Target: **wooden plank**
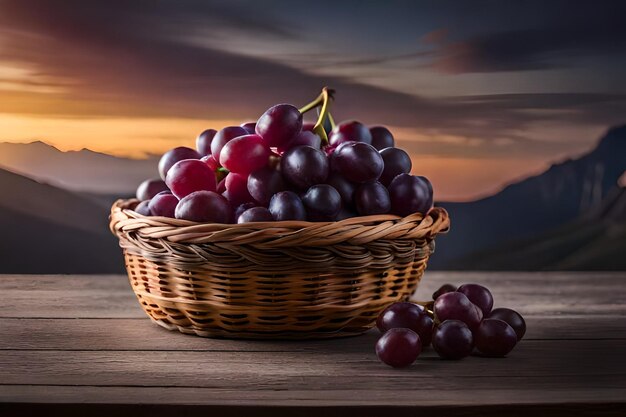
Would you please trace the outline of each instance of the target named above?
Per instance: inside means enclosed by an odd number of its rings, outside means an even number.
[[[626,387],[626,360],[623,353],[626,349],[626,340],[588,341],[524,341],[505,359],[473,357],[460,361],[446,361],[438,359],[433,351],[427,351],[411,368],[399,371],[380,364],[374,354],[373,343],[364,344],[357,352],[352,345],[345,347],[339,343],[328,344],[317,351],[291,352],[273,352],[253,351],[247,352],[145,351],[110,352],[92,351],[42,351],[4,350],[0,356],[0,384],[17,385],[158,386],[198,387],[247,391],[268,390],[393,390],[414,387],[416,400],[421,396],[422,384],[441,390],[484,389],[489,388],[531,390],[577,388],[596,390],[613,387]],[[389,397],[389,403],[394,403],[394,398]]]
[[[5,336],[0,339],[0,350],[23,350],[27,349],[42,350],[153,350],[236,351],[309,351],[325,348],[334,349],[336,344],[340,344],[343,348],[352,347],[357,350],[372,343],[379,334],[375,329],[367,336],[343,339],[339,341],[313,341],[303,342],[231,340],[209,339],[190,336],[168,331],[156,325],[146,318],[131,319],[0,319],[0,334]],[[585,339],[590,340],[613,339],[626,339],[626,316],[598,316],[575,315],[571,316],[529,316],[527,322],[528,328],[525,340],[550,339]]]
[[[517,309],[525,315],[596,314],[608,315],[615,314],[626,315],[626,292],[624,288],[626,276],[623,272],[573,273],[569,272],[525,273],[498,272],[480,273],[445,272],[427,272],[417,292],[417,299],[427,299],[438,286],[446,282],[460,283],[467,282],[477,282],[488,286],[494,293],[497,306],[505,306]],[[143,316],[125,276],[27,276],[6,275],[0,277],[0,292],[5,300],[0,306],[0,317],[53,318],[137,318]]]

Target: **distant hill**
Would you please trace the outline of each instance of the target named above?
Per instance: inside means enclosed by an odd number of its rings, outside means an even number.
[[[0,167],[73,191],[83,191],[102,194],[111,194],[134,193],[138,184],[145,179],[158,176],[156,168],[158,161],[156,156],[145,159],[134,159],[117,157],[84,149],[79,151],[70,151],[64,152],[40,141],[29,143],[0,143]]]
[[[486,270],[626,270],[626,188],[615,188],[600,206],[578,219],[572,222],[535,237],[505,244],[493,249],[472,254],[455,262],[455,267],[459,269]]]
[[[573,222],[586,213],[600,207],[626,170],[626,125],[610,129],[593,150],[580,158],[556,164],[543,173],[511,185],[493,196],[470,203],[441,203],[450,213],[452,224],[451,232],[437,240],[437,253],[433,256],[430,267],[441,269],[456,269],[470,267],[468,260],[473,254],[477,257],[503,244],[532,238]]]
[[[0,169],[0,188],[3,192],[3,196],[0,200],[0,273],[112,273],[123,272],[123,260],[116,240],[108,230],[108,208],[79,195],[50,185],[44,184],[11,172]]]

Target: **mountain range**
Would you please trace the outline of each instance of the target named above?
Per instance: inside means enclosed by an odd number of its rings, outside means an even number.
[[[593,150],[579,158],[555,164],[543,173],[510,185],[495,195],[469,203],[438,203],[450,212],[452,227],[449,234],[438,237],[436,253],[432,256],[429,269],[509,270],[592,269],[613,269],[626,270],[626,189],[619,187],[618,182],[626,170],[626,125],[610,129]],[[0,202],[0,231],[4,238],[0,244],[0,273],[115,273],[124,271],[121,253],[115,238],[108,231],[109,205],[122,193],[132,194],[137,184],[143,179],[154,175],[155,159],[131,160],[88,151],[62,152],[41,142],[22,145],[0,144],[0,165],[8,166],[11,170],[0,169],[0,190],[9,191]]]
[[[17,173],[73,191],[84,191],[100,194],[134,194],[137,185],[146,178],[158,177],[156,168],[158,161],[158,156],[151,155],[143,159],[122,158],[85,149],[78,151],[69,151],[63,152],[52,146],[40,141],[28,143],[0,143],[0,166]]]
[[[506,243],[522,241],[536,237],[570,224],[574,225],[581,216],[602,206],[605,199],[618,188],[618,182],[626,170],[626,125],[609,129],[593,150],[577,159],[572,159],[552,165],[547,171],[508,186],[495,195],[469,203],[439,203],[451,213],[452,229],[449,234],[437,239],[437,254],[432,258],[431,267],[441,269],[465,269],[471,265],[477,269],[488,268],[481,263],[487,254]],[[528,269],[537,269],[529,264]],[[518,269],[526,269],[522,264]]]

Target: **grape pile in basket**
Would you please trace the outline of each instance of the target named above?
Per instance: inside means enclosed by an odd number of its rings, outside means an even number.
[[[137,198],[141,201],[134,210],[142,215],[171,217],[198,222],[237,223],[297,220],[320,221],[335,221],[352,217],[390,213],[400,216],[426,212],[433,206],[433,191],[430,183],[425,177],[409,175],[412,165],[408,154],[395,146],[392,134],[385,127],[377,126],[369,128],[355,120],[335,124],[329,111],[333,91],[325,88],[317,99],[300,109],[288,104],[279,104],[268,109],[257,121],[216,130],[208,129],[198,136],[195,149],[180,146],[163,154],[158,166],[161,179],[146,180],[137,189]],[[316,123],[303,123],[303,114],[318,108],[319,114]]]
[[[468,356],[475,351],[482,356],[499,357],[507,355],[524,335],[526,331],[526,325],[522,316],[515,311],[507,308],[493,308],[493,296],[486,287],[476,284],[464,284],[457,288],[450,284],[445,284],[433,294],[433,302],[419,304],[407,302],[394,303],[385,309],[377,318],[377,327],[383,334],[376,344],[376,354],[381,361],[393,367],[405,367],[410,365],[417,359],[423,348],[431,344],[438,355],[445,359],[460,359]]]

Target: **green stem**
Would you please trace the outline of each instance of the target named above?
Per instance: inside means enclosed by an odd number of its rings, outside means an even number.
[[[324,87],[322,91],[322,96],[323,100],[322,105],[318,119],[313,129],[313,132],[319,135],[322,139],[324,145],[328,144],[328,138],[326,132],[324,128],[324,123],[329,114],[330,107],[330,103],[332,99],[332,95],[334,94],[334,90]]]
[[[332,116],[330,112],[328,114],[328,119],[331,125],[331,128],[334,129],[336,125],[336,124],[333,117]]]
[[[317,107],[323,103],[324,96],[322,92],[317,98],[303,107],[299,109],[299,113],[303,114]]]

